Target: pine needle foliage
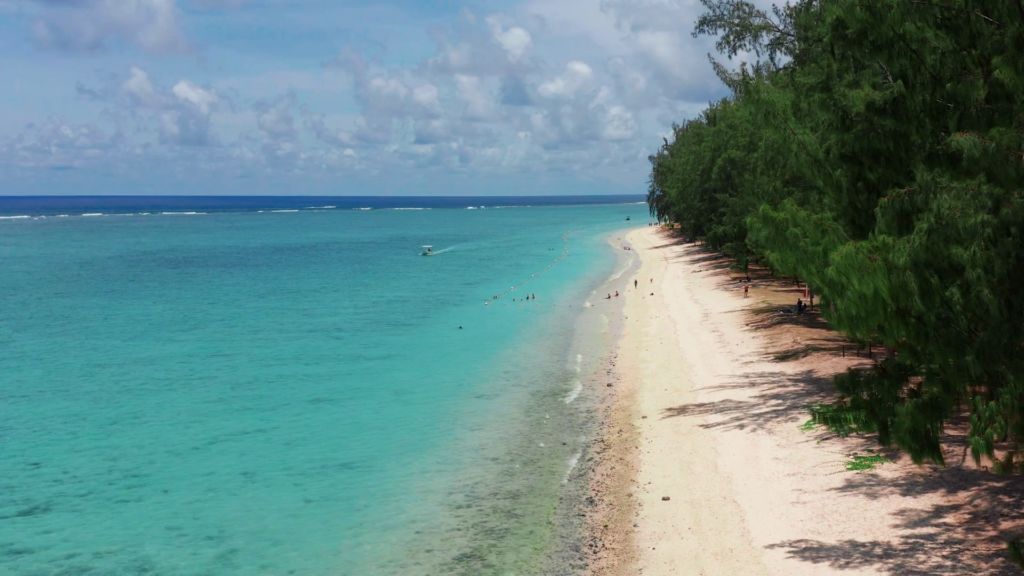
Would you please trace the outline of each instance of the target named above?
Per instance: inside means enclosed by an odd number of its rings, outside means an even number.
[[[826,320],[854,340],[882,342],[886,358],[872,369],[845,373],[835,379],[844,406],[878,434],[881,443],[899,445],[916,461],[944,462],[938,439],[945,423],[960,408],[969,408],[971,453],[976,460],[990,459],[999,473],[1024,472],[1024,109],[1024,0],[800,0],[766,12],[743,0],[701,0],[706,8],[693,33],[716,35],[718,51],[727,59],[752,54],[754,62],[711,61],[732,94],[674,130],[652,157],[648,201],[653,215],[743,262],[756,256],[778,273],[804,280],[816,292]]]
[[[874,431],[874,426],[872,421],[868,419],[864,410],[849,406],[825,404],[816,404],[810,407],[811,417],[810,423],[824,426],[841,438],[859,432],[869,432]]]
[[[871,455],[853,455],[850,460],[846,462],[845,466],[847,471],[860,471],[873,470],[878,466],[890,462],[881,455],[873,454]]]
[[[1008,541],[1008,551],[1011,561],[1019,567],[1024,569],[1024,540],[1020,539]]]

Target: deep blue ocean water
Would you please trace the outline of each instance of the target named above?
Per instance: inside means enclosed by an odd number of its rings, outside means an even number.
[[[386,207],[392,199],[250,199],[66,200],[0,199],[4,214],[50,217],[0,219],[0,574],[524,574],[536,569],[550,542],[559,490],[583,442],[576,408],[589,392],[581,389],[576,322],[590,292],[621,267],[622,255],[609,247],[609,235],[647,221],[646,206],[568,197],[548,204],[530,199],[458,199],[458,206],[531,204],[509,209],[355,210],[342,208]],[[436,257],[419,256],[423,244],[433,244]],[[489,299],[528,279],[527,283],[485,305]],[[399,207],[427,207],[404,199]]]
[[[638,195],[618,195],[614,196],[520,196],[508,197],[494,196],[486,197],[452,196],[448,197],[384,196],[375,197],[359,196],[330,197],[326,196],[287,196],[279,197],[257,196],[12,196],[0,197],[0,216],[18,216],[151,213],[196,211],[207,212],[228,212],[270,210],[355,209],[433,208],[569,206],[633,203],[643,201],[646,197]]]

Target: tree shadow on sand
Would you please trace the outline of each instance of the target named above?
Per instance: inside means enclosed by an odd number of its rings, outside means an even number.
[[[835,490],[837,496],[852,494],[880,500],[892,497],[934,497],[936,503],[922,508],[904,508],[892,514],[892,540],[848,540],[829,542],[807,539],[790,540],[772,544],[767,548],[785,550],[787,557],[820,566],[823,572],[846,570],[874,570],[893,575],[968,574],[1002,575],[1021,574],[1007,559],[1006,540],[1024,534],[1024,478],[999,476],[970,466],[963,437],[946,435],[948,468],[935,465],[908,466],[895,476],[870,473],[850,473]],[[660,418],[697,418],[703,428],[761,433],[777,425],[800,420],[810,404],[831,401],[834,397],[829,380],[807,371],[796,373],[764,371],[751,373],[721,385],[702,389],[711,392],[742,388],[755,393],[748,398],[686,403],[664,409]],[[907,457],[893,453],[887,456],[906,461]],[[871,509],[865,508],[862,513],[871,514]]]
[[[870,569],[894,575],[973,574],[998,575],[1020,575],[1021,571],[1007,560],[1005,538],[993,522],[992,515],[1006,514],[1020,515],[1019,500],[1016,511],[997,510],[989,503],[979,502],[990,499],[987,495],[974,501],[961,504],[936,504],[927,509],[903,509],[895,512],[894,537],[891,541],[849,539],[831,543],[809,539],[790,540],[770,545],[768,549],[782,549],[791,558],[836,570]],[[944,481],[934,478],[924,483],[934,484],[944,490]],[[851,479],[878,477],[868,474],[856,474]],[[987,486],[991,474],[981,472],[987,476],[979,482]],[[893,479],[887,478],[880,483],[888,484]]]
[[[852,493],[874,499],[884,499],[892,496],[915,497],[935,496],[941,502],[924,509],[902,509],[895,513],[895,538],[890,542],[850,540],[832,543],[809,540],[796,540],[774,544],[771,548],[785,549],[790,557],[836,569],[874,568],[892,574],[964,574],[1021,575],[1021,571],[1007,560],[1006,539],[1020,536],[1024,522],[1024,478],[1017,476],[999,476],[987,471],[960,465],[944,467],[929,465],[906,471],[894,477],[871,474],[852,474],[835,491],[841,494]]]
[[[711,429],[763,431],[781,422],[790,422],[808,413],[808,405],[829,400],[832,396],[828,379],[817,376],[809,370],[797,373],[790,373],[778,371],[766,371],[747,374],[733,381],[712,387],[702,388],[702,391],[713,392],[732,389],[759,390],[756,394],[745,400],[727,399],[708,402],[693,402],[663,409],[662,418],[692,417],[701,418],[714,415],[714,421],[700,424],[702,428]]]

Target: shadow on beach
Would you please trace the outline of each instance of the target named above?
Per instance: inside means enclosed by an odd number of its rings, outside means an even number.
[[[946,468],[923,466],[917,469],[905,469],[895,478],[863,473],[850,475],[837,491],[841,493],[853,493],[873,499],[881,499],[896,495],[907,497],[937,496],[943,502],[924,509],[904,508],[894,512],[893,540],[847,540],[832,542],[804,539],[780,542],[768,548],[785,550],[789,557],[836,570],[873,569],[896,575],[965,574],[1020,575],[1020,570],[1008,563],[1006,549],[1006,525],[1019,525],[1024,518],[1021,501],[1024,485],[1020,477],[1000,477],[986,471],[955,466]]]
[[[894,575],[963,574],[1009,575],[1022,573],[1007,561],[1005,540],[1024,531],[1024,478],[998,476],[986,470],[973,468],[962,429],[949,433],[943,442],[949,466],[916,465],[895,449],[880,450],[894,463],[896,474],[881,475],[871,472],[846,472],[842,484],[833,490],[839,495],[854,495],[876,501],[896,496],[937,501],[922,508],[901,508],[890,515],[892,540],[848,540],[829,542],[810,539],[790,540],[771,544],[768,549],[782,549],[791,558],[836,570],[871,569]],[[720,391],[732,388],[755,389],[756,393],[747,400],[728,399],[683,404],[663,409],[661,418],[696,418],[702,428],[764,433],[780,425],[789,425],[807,415],[807,405],[835,399],[828,380],[808,370],[796,373],[762,372],[749,374],[733,382],[705,390]],[[873,434],[843,439],[842,448],[849,451],[879,448]],[[808,440],[823,441],[835,436],[818,429]],[[873,514],[869,506],[861,508],[862,514]]]
[[[1008,559],[1005,541],[1024,536],[1024,476],[999,476],[972,461],[967,440],[968,423],[964,415],[949,422],[941,440],[947,465],[917,464],[896,448],[879,447],[875,434],[857,434],[844,438],[817,427],[805,437],[816,444],[830,441],[837,454],[874,449],[891,461],[884,469],[850,472],[841,468],[838,484],[828,489],[836,498],[850,496],[861,499],[857,511],[887,524],[886,539],[869,538],[828,541],[804,538],[774,542],[766,548],[784,552],[788,558],[813,565],[819,571],[864,570],[896,575],[967,574],[1003,575],[1022,574]],[[691,418],[703,429],[779,434],[786,427],[809,419],[810,405],[834,402],[837,396],[830,378],[848,367],[866,366],[880,357],[877,345],[872,354],[832,329],[816,309],[801,315],[782,313],[793,308],[804,290],[791,279],[775,278],[765,269],[752,265],[744,272],[734,267],[732,260],[701,246],[689,244],[679,235],[667,231],[661,236],[668,240],[657,249],[688,244],[681,252],[667,257],[712,280],[716,290],[735,292],[742,299],[744,286],[750,286],[748,304],[730,313],[740,314],[748,332],[757,334],[765,343],[764,353],[745,362],[752,367],[717,385],[700,389],[712,394],[743,389],[742,397],[680,404],[662,409],[660,419]],[[766,360],[779,364],[778,371],[753,368]],[[899,504],[901,498],[911,499],[913,507]],[[825,521],[844,522],[842,517]]]
[[[710,402],[695,402],[663,409],[662,418],[697,417],[716,416],[715,422],[701,423],[701,428],[710,429],[764,431],[779,423],[790,422],[807,413],[807,407],[811,404],[832,398],[827,388],[828,380],[815,375],[809,370],[796,375],[782,372],[762,372],[744,375],[741,379],[721,385],[702,389],[711,392],[733,389],[757,389],[758,393],[748,400],[726,399]]]

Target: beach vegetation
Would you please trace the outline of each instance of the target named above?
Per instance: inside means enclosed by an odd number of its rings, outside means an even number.
[[[1011,561],[1019,567],[1024,569],[1024,539],[1015,539],[1008,542],[1008,549]]]
[[[845,464],[847,471],[858,471],[873,470],[878,466],[889,462],[890,461],[878,454],[860,455],[854,454]]]
[[[845,437],[855,433],[864,432],[872,432],[876,430],[872,421],[868,419],[865,410],[840,403],[838,404],[816,404],[810,407],[811,417],[810,422],[825,427],[838,436]]]
[[[897,445],[918,462],[945,463],[939,440],[946,424],[955,414],[968,414],[970,451],[975,461],[988,460],[999,473],[1024,472],[1024,127],[1024,3],[1020,0],[945,0],[941,2],[801,0],[767,11],[741,0],[702,0],[706,10],[696,23],[694,35],[715,35],[719,54],[711,62],[731,93],[674,129],[652,156],[647,200],[654,217],[678,227],[681,236],[746,262],[758,261],[776,275],[793,278],[812,289],[824,319],[853,341],[882,343],[885,353],[872,368],[849,371],[835,378],[840,404],[812,409],[812,420],[839,431],[872,430],[882,445]]]

